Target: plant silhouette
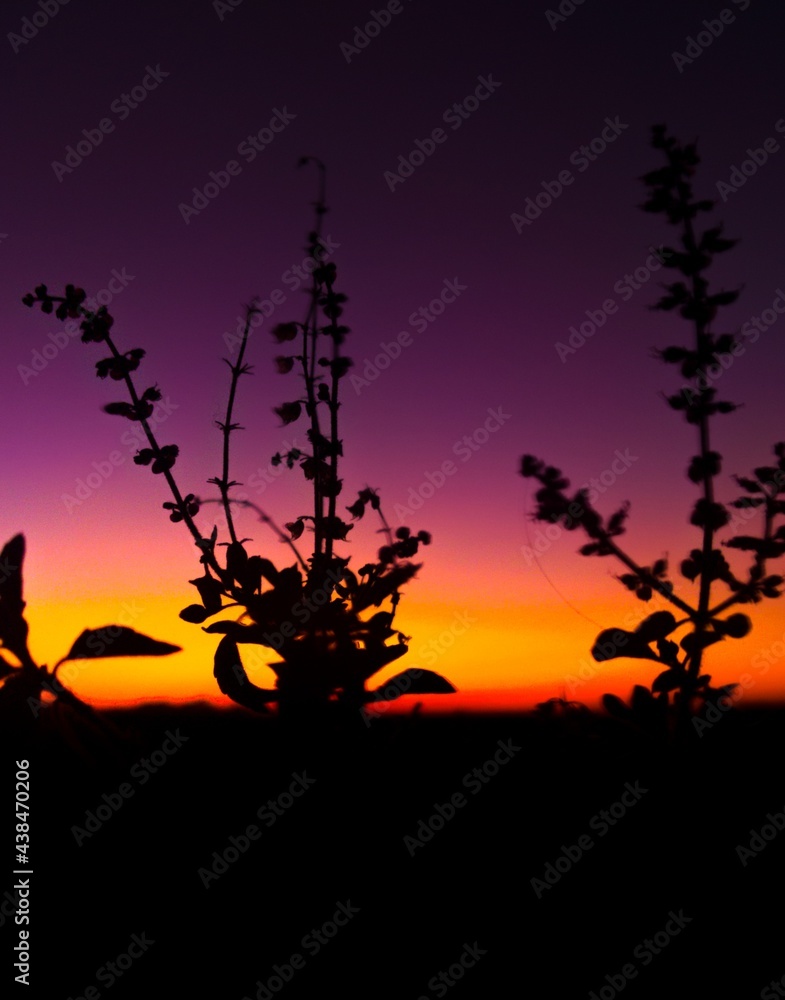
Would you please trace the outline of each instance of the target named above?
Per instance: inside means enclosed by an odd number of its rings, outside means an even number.
[[[107,625],[97,629],[85,629],[72,644],[69,650],[50,670],[47,665],[37,665],[28,647],[29,627],[24,615],[26,604],[23,598],[23,565],[25,553],[25,538],[18,533],[0,551],[0,647],[5,655],[0,655],[0,714],[4,730],[20,735],[30,732],[39,718],[55,704],[76,712],[81,720],[100,730],[102,726],[97,715],[90,706],[68,689],[57,676],[61,666],[69,661],[132,656],[163,656],[180,651],[181,647],[154,639],[126,626]],[[8,654],[16,661],[9,663]]]
[[[285,524],[285,532],[257,505],[232,497],[232,488],[242,485],[230,477],[230,436],[241,428],[233,416],[239,379],[252,371],[245,358],[253,319],[260,311],[255,301],[248,305],[236,361],[226,360],[231,376],[225,419],[216,422],[223,439],[222,468],[209,482],[217,487],[219,497],[203,499],[179,489],[172,472],[180,452],[176,444],[160,445],[148,421],[162,395],[156,385],[139,392],[132,377],[146,353],[139,348],[121,353],[111,335],[114,319],[102,305],[95,313],[84,308],[85,291],[69,284],[63,296],[52,295],[43,284],[22,300],[62,319],[82,317],[82,342],[104,344],[112,353],[96,363],[96,376],[124,382],[131,400],[105,405],[104,411],[140,423],[150,446],[139,449],[133,460],[165,478],[174,499],[163,504],[173,522],[184,522],[200,551],[201,575],[191,581],[201,600],[182,609],[182,618],[197,625],[230,608],[243,608],[239,620],[220,619],[204,627],[206,633],[221,635],[215,654],[214,673],[220,690],[238,704],[263,713],[276,703],[280,713],[311,718],[336,703],[344,710],[360,711],[366,703],[391,700],[410,693],[452,693],[453,685],[435,672],[412,668],[391,678],[382,689],[368,690],[368,679],[407,652],[408,637],[393,626],[401,589],[421,567],[411,559],[432,539],[428,532],[399,527],[393,532],[382,511],[378,491],[366,486],[346,509],[356,523],[369,507],[378,515],[385,540],[374,559],[354,571],[334,547],[345,542],[354,525],[338,513],[343,484],[338,471],[344,443],[339,435],[340,387],[353,362],[341,350],[349,329],[340,322],[346,295],[336,290],[336,264],[326,261],[320,226],[325,212],[325,167],[316,159],[304,156],[300,164],[315,163],[320,173],[320,192],[315,207],[316,220],[306,245],[313,278],[305,321],[278,323],[271,332],[281,352],[274,361],[280,375],[298,374],[304,387],[273,409],[284,426],[305,418],[309,451],[296,448],[272,457],[273,464],[299,468],[311,487],[313,507]],[[295,563],[280,569],[262,555],[250,555],[235,528],[233,507],[250,507],[294,553]],[[246,643],[274,649],[283,659],[270,665],[276,676],[275,688],[261,688],[249,680],[238,648]],[[219,543],[217,525],[206,538],[194,521],[202,506],[211,502],[222,504],[229,538]],[[306,560],[296,544],[308,526],[313,532],[313,551]],[[361,614],[388,601],[391,607],[363,618]],[[218,546],[226,548],[224,562],[218,560]]]
[[[600,632],[591,651],[597,662],[622,657],[654,660],[663,668],[649,688],[636,684],[630,707],[612,693],[602,699],[610,713],[659,731],[673,724],[683,733],[692,713],[706,702],[730,696],[736,684],[712,687],[710,675],[702,672],[705,649],[721,640],[744,638],[752,628],[748,615],[738,612],[725,615],[732,607],[781,596],[782,576],[768,573],[767,562],[785,554],[785,524],[774,523],[785,511],[785,443],[775,444],[773,464],[756,467],[752,475],[734,477],[743,494],[730,504],[745,522],[757,511],[763,518],[760,535],[737,535],[721,544],[751,554],[752,561],[744,575],[738,577],[717,545],[717,534],[732,521],[728,507],[715,498],[715,479],[721,471],[722,455],[711,447],[710,422],[716,415],[732,413],[736,404],[719,399],[705,373],[724,356],[730,356],[739,342],[735,333],[714,333],[711,328],[719,309],[736,301],[737,290],[710,293],[706,273],[715,256],[731,249],[736,241],[723,238],[721,224],[698,232],[696,218],[714,207],[714,201],[694,198],[692,180],[699,158],[694,144],[681,145],[660,126],[653,127],[652,146],[666,155],[666,164],[642,177],[650,192],[643,210],[662,214],[680,230],[680,247],[663,250],[664,266],[674,268],[684,278],[665,286],[666,292],[652,308],[678,312],[693,326],[694,338],[690,346],[671,346],[655,353],[664,362],[680,366],[682,376],[690,383],[666,399],[698,431],[699,451],[690,461],[686,477],[701,490],[690,516],[690,523],[701,532],[701,541],[679,565],[681,576],[698,585],[697,601],[679,596],[668,576],[668,560],[660,559],[645,567],[622,549],[617,539],[623,534],[630,504],[625,503],[606,519],[590,505],[587,489],[568,495],[569,482],[558,469],[528,454],[522,457],[521,475],[538,480],[536,520],[562,524],[567,531],[581,527],[590,540],[578,550],[585,556],[614,556],[627,570],[616,578],[641,601],[649,601],[656,592],[676,608],[679,617],[664,609],[646,617],[633,632],[609,628]],[[718,581],[731,593],[718,601],[711,596]],[[679,643],[670,638],[682,626],[690,627]]]

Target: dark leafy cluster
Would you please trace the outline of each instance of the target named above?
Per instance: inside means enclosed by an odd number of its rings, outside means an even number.
[[[562,525],[568,532],[580,528],[593,540],[580,549],[581,554],[604,556],[613,554],[617,551],[613,539],[624,534],[630,504],[625,503],[605,521],[589,502],[587,489],[580,489],[570,497],[567,493],[570,483],[556,467],[548,465],[531,455],[523,455],[520,473],[525,478],[535,478],[542,484],[535,494],[537,506],[533,519]]]
[[[681,227],[681,248],[664,247],[661,252],[664,266],[678,271],[684,279],[665,285],[665,293],[652,308],[665,311],[678,310],[680,315],[694,324],[697,338],[693,346],[671,346],[656,353],[666,363],[680,366],[682,376],[690,381],[680,393],[667,398],[671,407],[684,413],[688,423],[699,424],[713,414],[732,412],[736,407],[734,403],[718,400],[706,374],[722,355],[731,355],[738,342],[734,333],[711,333],[709,327],[718,315],[718,310],[735,302],[740,290],[723,290],[711,294],[705,273],[717,255],[732,249],[738,241],[723,238],[721,225],[707,228],[700,234],[695,231],[696,216],[715,208],[713,200],[697,199],[693,196],[692,179],[699,161],[695,144],[681,145],[673,138],[667,136],[663,125],[654,128],[652,145],[665,153],[667,164],[641,178],[649,188],[649,196],[642,206],[645,211],[665,213],[670,223]],[[693,460],[690,474],[715,475],[719,472],[719,455],[712,453]],[[704,467],[694,468],[696,460]]]
[[[260,712],[276,701],[281,708],[319,706],[335,700],[355,709],[370,701],[390,700],[404,693],[447,693],[454,690],[447,680],[430,671],[405,671],[374,692],[365,686],[370,677],[407,652],[407,637],[393,626],[401,589],[421,567],[412,561],[421,546],[430,544],[430,533],[402,527],[393,532],[383,515],[377,491],[365,487],[348,509],[351,521],[339,515],[338,503],[344,484],[338,473],[344,445],[339,434],[340,387],[353,362],[340,351],[350,328],[340,323],[347,297],[336,290],[337,268],[326,259],[319,232],[324,205],[324,169],[320,163],[322,190],[316,205],[317,227],[308,234],[307,250],[311,263],[310,305],[304,322],[282,322],[272,328],[272,338],[280,351],[273,362],[278,373],[299,378],[299,391],[273,409],[283,427],[305,419],[308,446],[273,455],[272,464],[299,469],[311,488],[314,508],[279,527],[252,502],[235,500],[230,491],[240,484],[229,477],[230,436],[242,427],[232,418],[238,381],[252,370],[244,359],[256,304],[246,306],[246,321],[236,361],[224,359],[232,374],[225,419],[215,421],[223,437],[222,472],[208,480],[220,492],[217,500],[201,500],[192,493],[182,495],[171,472],[180,453],[177,444],[159,445],[148,421],[161,394],[156,385],[138,393],[132,379],[146,353],[139,348],[120,353],[109,334],[114,321],[103,307],[94,313],[84,309],[85,293],[69,284],[63,296],[51,296],[43,284],[23,298],[26,305],[40,304],[45,313],[56,311],[59,318],[82,316],[83,342],[105,342],[111,354],[96,363],[97,377],[125,383],[131,401],[107,403],[104,411],[142,424],[149,446],[140,448],[133,460],[165,478],[175,499],[162,504],[172,522],[184,521],[199,549],[202,574],[190,581],[200,600],[182,609],[180,617],[222,637],[215,653],[214,674],[222,691],[237,702]],[[295,555],[295,564],[280,569],[269,559],[249,554],[234,525],[233,508],[240,504],[253,508]],[[349,558],[336,554],[335,545],[345,542],[369,505],[377,515],[387,542],[378,549],[377,559],[352,572]],[[250,681],[239,655],[239,646],[250,644],[274,649],[282,661],[270,664],[276,676],[275,689],[262,689]],[[205,538],[193,520],[209,501],[223,505],[230,541],[218,543],[217,527]],[[295,545],[307,528],[313,535],[313,552],[306,560]],[[240,618],[202,623],[230,609],[240,609]],[[361,614],[379,608],[366,620]],[[380,609],[389,600],[392,610]]]

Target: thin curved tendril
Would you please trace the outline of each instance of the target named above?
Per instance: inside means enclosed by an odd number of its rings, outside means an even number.
[[[600,629],[605,627],[588,616],[570,602],[558,588],[545,570],[541,562],[538,554],[535,550],[531,541],[528,528],[528,513],[525,500],[523,501],[524,513],[524,529],[528,545],[538,568],[545,579],[562,601],[577,614]]]

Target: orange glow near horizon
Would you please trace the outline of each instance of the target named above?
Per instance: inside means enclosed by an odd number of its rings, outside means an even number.
[[[597,626],[560,601],[492,606],[488,595],[466,593],[463,605],[407,600],[402,603],[397,622],[411,637],[408,655],[373,678],[370,687],[383,686],[386,680],[409,666],[442,672],[458,689],[455,695],[425,697],[427,711],[520,711],[557,696],[596,708],[603,693],[612,692],[626,699],[634,683],[649,685],[660,670],[654,661],[624,658],[597,664],[589,651],[600,628],[617,627],[633,630],[637,621],[661,607],[632,600],[598,601],[583,605],[583,613],[601,626]],[[205,702],[230,708],[232,703],[221,695],[212,675],[212,660],[217,638],[178,618],[184,597],[137,593],[130,598],[106,595],[99,599],[30,601],[27,608],[31,651],[38,662],[53,666],[83,629],[123,624],[158,639],[181,645],[184,651],[164,657],[114,658],[70,661],[59,668],[60,679],[83,699],[99,707],[128,707],[144,702]],[[785,699],[785,630],[775,601],[752,608],[753,631],[745,640],[727,640],[707,650],[706,665],[715,685],[737,682],[747,674],[746,703]],[[277,658],[272,648],[250,646],[241,648],[249,678],[260,686],[273,687],[275,677],[266,665]],[[414,703],[415,697],[404,697],[390,708],[406,712]]]

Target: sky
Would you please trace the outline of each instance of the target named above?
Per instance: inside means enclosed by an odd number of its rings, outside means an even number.
[[[741,243],[711,270],[715,290],[744,287],[723,318],[729,332],[768,315],[716,383],[723,397],[745,405],[714,423],[715,447],[725,456],[719,498],[736,496],[730,477],[769,461],[772,444],[785,439],[781,379],[785,354],[785,320],[773,307],[785,299],[783,11],[773,0],[646,4],[588,0],[582,4],[436,3],[171,2],[113,6],[90,0],[13,0],[3,6],[4,141],[0,150],[5,195],[0,222],[0,366],[6,415],[0,440],[6,473],[0,485],[0,533],[26,535],[25,590],[34,656],[51,665],[83,628],[119,623],[184,647],[167,659],[78,661],[65,676],[75,691],[97,705],[167,699],[222,699],[211,676],[214,639],[176,616],[195,597],[196,553],[186,529],[167,520],[165,482],[134,463],[134,425],[100,410],[124,391],[94,378],[100,347],[63,334],[60,322],[22,306],[20,297],[42,281],[55,293],[70,281],[108,305],[120,349],[145,348],[139,384],[158,384],[164,396],[155,416],[161,441],[181,447],[175,473],[183,491],[207,496],[206,479],[219,473],[221,438],[213,423],[226,405],[229,357],[244,304],[257,296],[267,316],[248,341],[254,376],[241,381],[232,471],[252,500],[282,523],[308,509],[303,479],[269,465],[273,453],[304,442],[302,423],[282,427],[272,409],[292,397],[292,381],[274,371],[273,325],[305,316],[303,261],[317,185],[315,168],[297,166],[305,154],[327,164],[326,252],[337,265],[354,368],[343,393],[344,496],[349,504],[364,486],[378,487],[388,519],[434,535],[399,607],[397,625],[412,637],[408,656],[378,676],[381,681],[406,665],[439,670],[460,690],[454,697],[426,699],[428,709],[519,708],[559,695],[596,705],[601,694],[652,682],[657,664],[623,658],[597,665],[588,653],[601,628],[630,627],[662,605],[637,601],[614,577],[622,567],[576,554],[581,538],[532,522],[534,484],[518,475],[521,455],[530,453],[560,467],[575,486],[595,480],[605,514],[631,501],[627,548],[645,565],[667,555],[676,565],[700,539],[687,517],[697,494],[685,475],[696,434],[662,399],[679,388],[678,371],[652,358],[652,349],[687,342],[692,328],[674,314],[650,311],[667,273],[654,253],[677,236],[661,216],[642,212],[642,174],[662,164],[649,139],[655,123],[700,146],[697,192],[718,202],[715,218]],[[711,649],[712,673],[720,684],[750,673],[749,701],[785,695],[785,631],[781,604],[757,605],[750,636]],[[286,566],[289,552],[250,512],[242,521],[250,549]],[[380,540],[366,517],[343,550],[357,567],[373,554]],[[254,682],[269,686],[271,650],[257,650],[247,667]],[[205,506],[198,520],[207,533],[217,508]]]

